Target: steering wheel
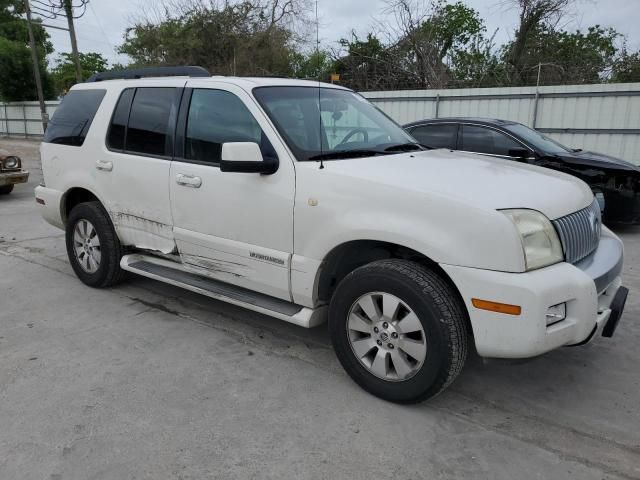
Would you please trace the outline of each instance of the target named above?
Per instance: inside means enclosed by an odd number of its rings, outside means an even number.
[[[350,138],[354,135],[358,133],[362,133],[364,137],[364,141],[368,143],[368,131],[365,129],[360,127],[356,127],[349,131],[346,135],[339,143],[337,146],[343,145],[343,144],[347,143]]]

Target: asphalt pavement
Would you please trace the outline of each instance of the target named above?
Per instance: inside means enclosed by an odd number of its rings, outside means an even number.
[[[42,178],[35,141],[0,139],[0,147],[19,153],[32,173],[28,185],[18,185],[11,195],[0,197],[0,479],[66,480],[71,479],[387,479],[640,479],[640,228],[617,229],[626,246],[625,284],[631,292],[620,327],[612,339],[598,338],[586,346],[561,349],[523,363],[486,362],[472,353],[461,376],[448,390],[428,403],[402,407],[377,399],[358,388],[342,370],[331,349],[325,325],[310,331],[145,278],[134,278],[112,289],[96,290],[85,286],[75,277],[66,257],[63,233],[42,221],[37,210],[32,190]]]

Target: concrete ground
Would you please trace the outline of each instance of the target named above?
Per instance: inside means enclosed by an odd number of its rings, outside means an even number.
[[[640,479],[640,262],[640,228],[619,230],[627,249],[625,281],[631,292],[625,315],[614,339],[597,338],[588,346],[562,349],[521,364],[485,363],[473,354],[460,378],[437,399],[415,406],[401,406],[381,401],[358,388],[342,370],[334,356],[325,327],[306,330],[150,280],[137,278],[110,290],[93,290],[78,282],[67,261],[62,232],[44,223],[37,213],[32,190],[41,181],[36,142],[0,139],[0,147],[16,150],[31,171],[30,184],[18,186],[11,195],[0,198],[0,479],[237,479],[254,478],[339,479],[431,479],[442,478],[487,479]]]

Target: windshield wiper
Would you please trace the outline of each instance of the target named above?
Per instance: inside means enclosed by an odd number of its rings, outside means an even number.
[[[369,149],[354,149],[352,150],[346,150],[332,151],[325,153],[312,156],[306,159],[310,161],[319,160],[344,159],[348,158],[365,157],[377,155],[383,155],[387,153],[385,151]]]
[[[389,152],[400,151],[400,152],[409,151],[421,150],[424,148],[431,148],[420,144],[411,142],[406,142],[408,143],[404,143],[392,145],[384,149],[385,152]]]

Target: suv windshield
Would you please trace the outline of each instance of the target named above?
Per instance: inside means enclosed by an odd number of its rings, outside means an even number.
[[[272,120],[298,160],[303,161],[311,160],[352,158],[396,153],[423,149],[416,141],[391,119],[361,96],[347,90],[328,88],[280,86],[276,87],[258,87],[253,90],[254,95]]]
[[[526,143],[538,151],[542,151],[549,154],[555,154],[571,152],[572,150],[567,147],[535,130],[518,123],[505,125],[505,129],[513,133],[522,139]]]

